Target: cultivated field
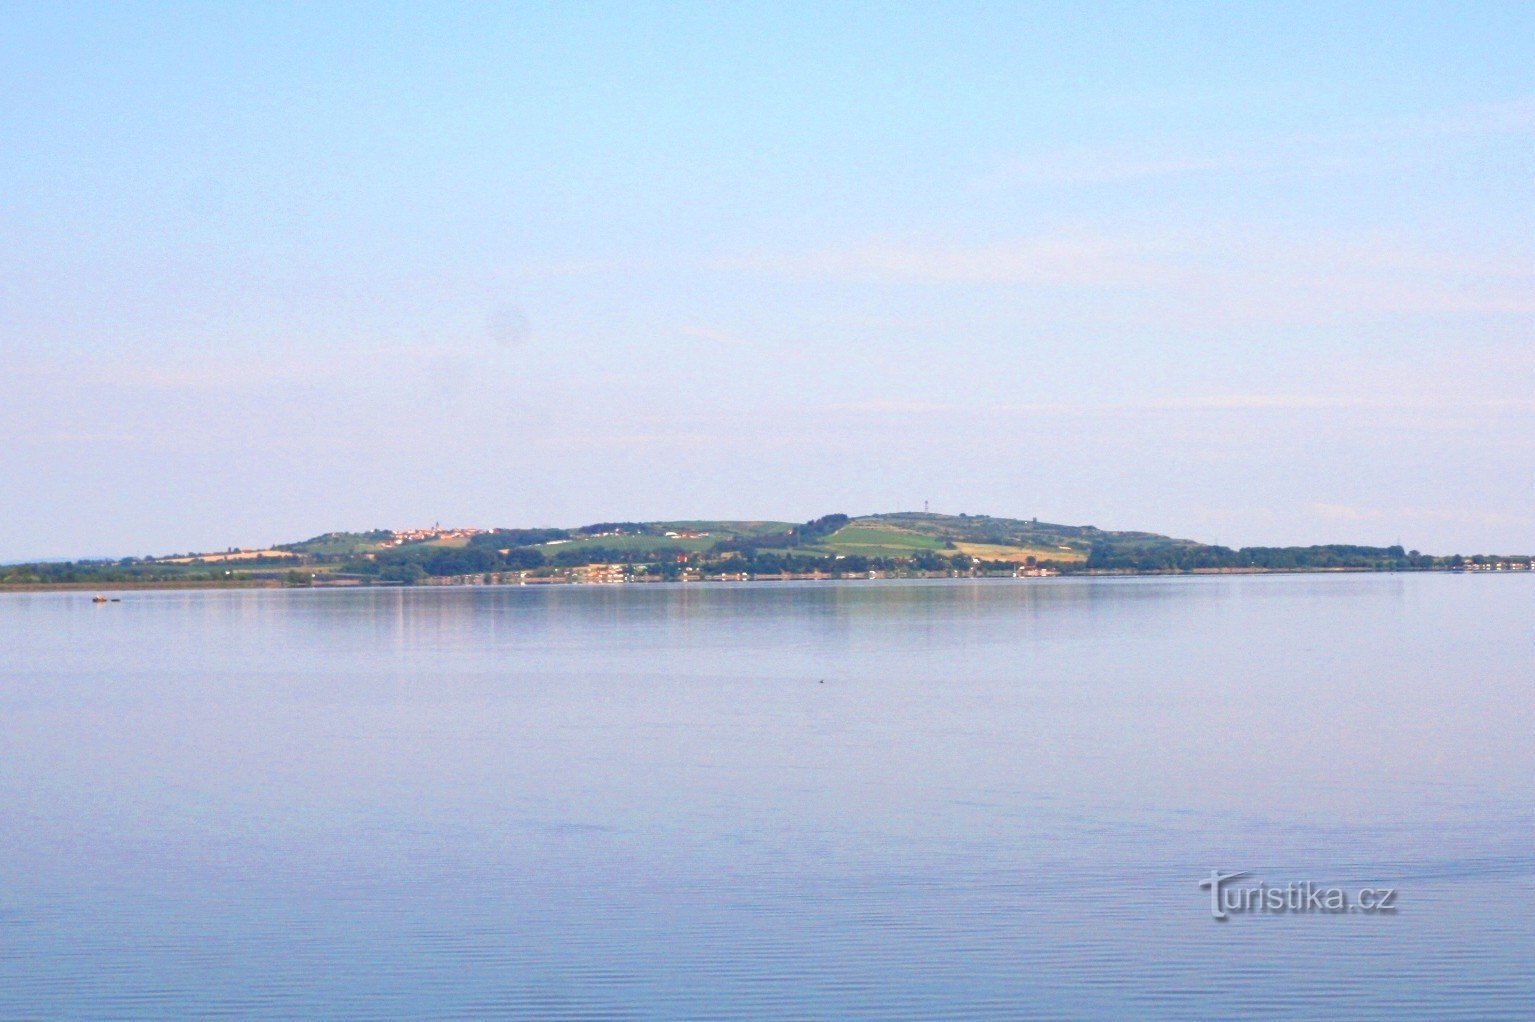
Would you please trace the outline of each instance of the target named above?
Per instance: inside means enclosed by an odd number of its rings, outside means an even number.
[[[273,549],[247,550],[234,552],[202,554],[184,557],[160,558],[156,563],[173,564],[216,563],[236,562],[264,559],[288,559],[298,556],[291,551]]]
[[[1086,561],[1087,551],[1069,548],[1042,546],[1020,546],[962,542],[954,542],[955,548],[961,553],[984,560],[1023,563],[1031,556],[1038,561],[1053,561],[1059,563],[1074,563]]]

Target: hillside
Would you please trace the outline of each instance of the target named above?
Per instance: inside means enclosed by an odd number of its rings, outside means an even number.
[[[835,513],[801,523],[765,520],[693,520],[606,522],[570,528],[431,528],[330,533],[267,548],[102,561],[0,567],[0,584],[38,585],[92,582],[226,584],[262,581],[289,584],[407,584],[439,581],[657,581],[705,578],[979,575],[1033,573],[1313,570],[1456,570],[1478,568],[1528,570],[1530,557],[1430,556],[1396,547],[1337,545],[1230,549],[1147,532],[1122,531],[982,515],[894,512],[855,517]]]

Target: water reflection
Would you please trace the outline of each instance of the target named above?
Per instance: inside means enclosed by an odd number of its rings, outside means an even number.
[[[1437,576],[1292,577],[132,594],[104,609],[70,593],[0,596],[0,921],[0,1016],[162,1017],[166,1015],[869,1018],[1166,1017],[1519,1017],[1532,1000],[1531,696],[1528,679],[1531,580]],[[1213,928],[1195,881],[1214,866],[1403,889],[1403,913],[1394,920],[1259,918]]]

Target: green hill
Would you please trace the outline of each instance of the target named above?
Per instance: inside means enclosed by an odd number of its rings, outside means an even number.
[[[149,558],[0,566],[0,585],[84,584],[102,582],[221,584],[264,581],[291,584],[331,581],[407,583],[452,578],[571,578],[593,565],[619,565],[624,577],[650,580],[722,575],[732,578],[795,575],[1011,573],[1020,565],[1063,572],[1154,572],[1300,570],[1458,570],[1475,568],[1529,570],[1530,556],[1429,556],[1395,547],[1343,545],[1227,548],[1157,534],[981,515],[898,512],[854,517],[835,513],[800,523],[765,520],[689,520],[606,522],[574,527],[388,530],[330,533],[262,550]]]

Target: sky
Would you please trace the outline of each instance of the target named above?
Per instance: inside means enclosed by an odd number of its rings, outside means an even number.
[[[266,545],[329,531],[432,524],[529,526],[662,518],[777,518],[931,508],[1159,532],[1229,545],[1396,542],[1431,553],[1535,551],[1535,5],[1331,4],[4,4],[0,29],[0,559],[139,555]]]

